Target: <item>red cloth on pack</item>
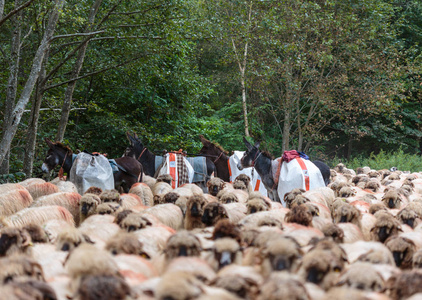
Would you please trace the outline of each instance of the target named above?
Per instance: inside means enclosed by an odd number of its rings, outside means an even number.
[[[299,153],[295,150],[291,150],[289,151],[284,151],[282,158],[283,161],[290,162],[292,160],[300,157]]]

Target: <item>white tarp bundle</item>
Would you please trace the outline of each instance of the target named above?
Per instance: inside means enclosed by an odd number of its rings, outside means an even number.
[[[82,152],[77,155],[77,156],[73,163],[72,167],[70,171],[70,181],[76,185],[79,194],[83,194],[89,187],[93,186],[101,188],[103,190],[107,190],[114,189],[114,181],[113,172],[109,162],[107,158],[102,155],[92,155],[88,153]]]
[[[283,200],[285,194],[296,188],[301,188],[307,191],[310,190],[321,187],[325,187],[324,180],[320,171],[318,167],[313,164],[310,160],[300,158],[296,158],[291,160],[290,162],[283,161],[281,166],[277,191],[283,206],[285,206],[285,202]]]
[[[234,151],[233,155],[229,157],[229,162],[230,178],[230,182],[233,182],[237,176],[241,174],[245,174],[251,178],[252,189],[255,191],[259,191],[262,195],[267,196],[267,190],[262,182],[260,177],[257,171],[255,169],[252,175],[252,167],[246,168],[242,169],[244,170],[238,170],[237,166],[244,153],[244,151]]]
[[[164,174],[169,174],[173,177],[172,186],[174,189],[181,185],[187,183],[192,183],[194,176],[194,170],[192,166],[189,162],[183,155],[176,153],[167,153],[164,157],[164,161],[160,169],[159,169],[157,177]],[[183,174],[184,168],[188,169],[187,170],[187,174]],[[182,162],[183,160],[183,166]]]

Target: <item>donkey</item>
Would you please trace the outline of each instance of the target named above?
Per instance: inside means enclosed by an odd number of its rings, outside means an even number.
[[[257,142],[253,145],[248,142],[245,137],[243,140],[247,149],[245,152],[238,165],[238,168],[241,169],[248,167],[254,167],[258,173],[261,177],[262,181],[268,192],[269,197],[274,201],[282,202],[281,201],[277,192],[278,184],[278,178],[274,178],[273,171],[273,165],[277,165],[278,161],[272,159],[268,153],[262,152],[259,148],[261,142]],[[330,181],[330,170],[329,166],[324,163],[320,161],[312,161],[315,165],[320,171],[324,180],[325,185],[328,185]]]
[[[118,171],[113,173],[114,183],[116,190],[122,189],[126,194],[132,185],[137,182],[142,181],[142,176],[143,172],[142,168],[142,164],[132,157],[122,157],[114,159],[117,165]],[[69,174],[73,163],[73,161],[76,156],[70,148],[59,142],[54,143],[46,137],[44,141],[48,144],[49,149],[42,165],[43,172],[48,173],[58,165],[60,165],[64,172]]]
[[[142,165],[144,169],[144,173],[149,176],[154,177],[158,166],[161,164],[156,162],[162,162],[163,158],[162,156],[157,156],[146,147],[144,146],[142,142],[136,134],[132,135],[127,132],[127,136],[130,142],[130,144],[126,149],[124,156],[128,156],[137,159]],[[198,156],[193,158],[187,157],[188,161],[192,164],[195,172],[194,183],[198,184],[206,192],[206,184],[211,177],[213,173],[216,173],[216,168],[214,164],[210,159],[203,156]],[[197,160],[205,162],[206,165],[201,169],[203,170],[198,170],[197,165]],[[195,162],[194,164],[191,162]]]

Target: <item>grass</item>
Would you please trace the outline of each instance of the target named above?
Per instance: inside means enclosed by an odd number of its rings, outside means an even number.
[[[371,153],[369,157],[365,157],[361,156],[354,157],[348,161],[344,159],[335,158],[332,162],[333,166],[337,165],[339,163],[345,164],[347,168],[356,170],[358,167],[362,167],[367,166],[371,168],[376,170],[387,169],[394,167],[401,171],[422,172],[422,158],[420,155],[412,154],[405,153],[402,149],[396,151],[386,152],[382,150],[377,154]]]

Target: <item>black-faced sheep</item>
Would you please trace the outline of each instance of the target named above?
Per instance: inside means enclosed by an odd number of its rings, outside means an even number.
[[[410,203],[409,205],[400,210],[396,216],[397,219],[403,224],[405,224],[412,228],[415,228],[420,222],[421,221],[420,216],[417,212],[410,207],[409,208]]]
[[[295,223],[300,224],[306,226],[312,226],[312,223],[313,217],[311,212],[307,206],[303,204],[299,205],[297,205],[292,208],[286,215],[285,217],[285,221],[289,223]]]
[[[145,258],[150,258],[150,256],[145,252],[143,248],[143,244],[140,242],[135,234],[122,231],[123,232],[119,232],[108,240],[104,248],[114,255],[123,254],[130,254],[139,255]]]
[[[233,203],[224,205],[219,203],[211,202],[206,205],[203,210],[204,210],[201,220],[206,226],[213,226],[220,220],[225,219],[229,219],[233,222],[236,223],[243,218],[246,214],[246,206],[240,203]]]
[[[371,265],[373,264],[361,262],[352,264],[341,276],[337,285],[343,286],[344,285],[348,287],[357,289],[369,292],[384,292],[386,284],[383,278],[380,273]]]
[[[402,199],[398,192],[395,190],[388,190],[384,195],[382,199],[383,203],[389,208],[393,209],[394,208],[400,208],[402,204]]]
[[[334,242],[339,243],[343,243],[344,236],[344,232],[340,227],[335,224],[331,223],[327,223],[329,224],[324,225],[321,230],[323,233],[325,237],[327,237],[332,238]]]
[[[149,226],[153,226],[153,222],[148,216],[141,213],[129,213],[119,224],[120,227],[128,232],[130,232],[138,230],[145,228]]]
[[[39,225],[35,224],[27,224],[29,225],[25,225],[22,229],[27,231],[29,234],[33,243],[47,243],[49,240],[48,236],[44,229]]]
[[[86,193],[81,197],[80,202],[80,222],[82,222],[87,218],[92,215],[96,214],[96,209],[101,203],[101,201],[100,196],[92,193]]]
[[[30,247],[32,244],[31,238],[29,234],[26,230],[14,227],[4,227],[0,232],[0,255],[1,257],[5,256],[9,256],[16,253],[20,254],[23,253],[30,253]]]
[[[276,300],[280,299],[299,300],[308,300],[312,299],[307,290],[304,284],[300,280],[286,274],[278,273],[269,278],[262,286],[260,294],[257,299],[260,300]]]
[[[247,214],[251,214],[262,211],[266,211],[270,210],[270,208],[266,202],[261,198],[251,198],[253,199],[249,199],[246,204],[247,210]]]
[[[101,188],[93,186],[89,187],[84,193],[85,194],[93,194],[99,196],[100,196],[103,191]]]
[[[338,257],[328,250],[324,250],[316,249],[305,254],[302,261],[298,274],[305,280],[309,282],[313,283],[321,287],[322,289],[327,290],[336,284],[338,280],[341,271],[343,270],[344,264]]]
[[[214,196],[218,196],[217,195],[225,186],[226,185],[224,181],[221,179],[217,177],[213,177],[215,178],[211,178],[207,183],[208,193]]]
[[[417,249],[415,243],[411,240],[407,238],[400,236],[393,236],[385,241],[385,245],[386,245],[393,255],[396,266],[402,269],[407,269],[412,268],[413,264],[413,256]]]
[[[203,195],[195,195],[190,197],[189,196],[187,203],[187,208],[184,223],[184,228],[188,230],[191,230],[195,228],[204,228],[205,224],[201,221],[203,213],[204,213],[204,208],[208,202]]]
[[[383,244],[389,237],[393,236],[398,235],[399,231],[402,231],[400,224],[400,222],[387,212],[379,211],[375,215],[377,219],[375,224],[371,231],[371,239],[375,241],[379,241]]]
[[[384,211],[388,211],[388,209],[385,205],[384,203],[380,202],[379,203],[375,203],[370,205],[369,209],[369,213],[374,215],[377,212],[381,210]]]
[[[387,283],[390,297],[394,300],[407,299],[411,296],[418,293],[422,293],[422,270],[412,270],[410,271],[404,271],[396,275],[389,279]]]
[[[168,240],[164,251],[167,262],[177,257],[184,256],[199,256],[201,252],[201,244],[198,238],[193,234],[187,231],[182,230],[171,236]]]
[[[274,271],[285,271],[296,272],[298,267],[299,261],[303,254],[299,244],[294,240],[290,238],[281,236],[267,242],[261,250],[261,271],[263,276],[267,277]]]
[[[111,215],[116,215],[121,211],[124,209],[117,203],[113,202],[105,202],[107,203],[103,203],[97,206],[95,213],[97,214],[104,215],[106,214]]]
[[[241,174],[237,176],[233,182],[234,189],[235,187],[236,189],[235,184],[238,182],[243,182],[246,188],[246,190],[248,193],[252,191],[251,179],[248,175],[244,174]]]
[[[111,202],[119,203],[120,199],[120,195],[118,191],[114,189],[110,189],[112,190],[104,190],[99,196],[101,200],[102,203]]]
[[[361,228],[361,214],[359,210],[355,207],[349,204],[346,203],[336,208],[333,214],[333,218],[335,223],[350,223],[354,224],[360,228]]]
[[[215,224],[212,236],[212,239],[215,240],[221,238],[228,237],[234,239],[239,243],[241,243],[241,232],[240,228],[229,220],[228,219],[224,219],[219,221]]]
[[[70,227],[60,232],[57,237],[56,242],[56,249],[62,251],[70,251],[79,246],[80,244],[85,243],[89,243],[93,244],[93,241],[85,234],[81,233],[78,229]]]
[[[239,243],[235,240],[230,238],[223,238],[215,240],[214,247],[213,251],[209,257],[209,263],[212,268],[216,271],[228,265],[233,264],[237,264],[241,265],[243,256]]]
[[[95,275],[97,276],[88,275],[82,279],[76,294],[77,298],[81,300],[87,300],[110,299],[127,299],[131,294],[131,290],[129,286],[124,279],[118,276],[114,275]]]

